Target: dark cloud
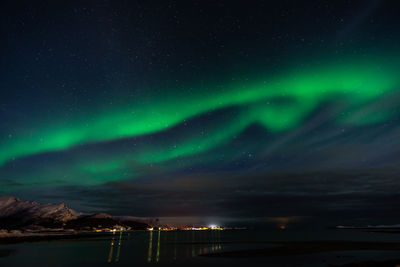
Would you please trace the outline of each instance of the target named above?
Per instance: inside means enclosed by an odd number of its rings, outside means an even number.
[[[44,194],[42,198],[55,201],[61,197],[74,208],[89,212],[105,211],[116,215],[131,215],[145,217],[153,217],[168,218],[173,217],[212,218],[217,218],[220,222],[228,224],[234,222],[253,225],[273,225],[283,218],[290,218],[287,223],[294,225],[308,225],[331,226],[338,224],[348,224],[389,223],[400,219],[400,210],[397,203],[400,199],[397,193],[400,189],[397,181],[399,170],[377,169],[371,169],[360,172],[356,171],[314,172],[301,174],[297,173],[292,174],[286,173],[251,176],[231,177],[198,175],[198,177],[163,177],[152,183],[143,183],[139,181],[114,182],[99,186],[84,187],[80,186],[68,186],[57,189],[57,195]]]

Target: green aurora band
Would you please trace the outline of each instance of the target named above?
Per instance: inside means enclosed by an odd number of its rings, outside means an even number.
[[[334,63],[312,69],[296,71],[289,71],[278,76],[265,75],[263,79],[254,79],[250,81],[238,81],[225,84],[222,89],[211,86],[205,90],[201,89],[165,95],[160,94],[152,99],[151,106],[138,100],[111,112],[107,110],[96,115],[83,118],[68,126],[61,123],[49,123],[45,127],[36,126],[37,131],[20,131],[11,138],[1,143],[0,158],[1,165],[12,159],[47,152],[68,149],[78,145],[99,142],[107,142],[115,139],[132,137],[160,132],[207,112],[229,107],[237,107],[239,112],[234,120],[210,130],[207,135],[195,134],[186,136],[181,140],[177,140],[178,144],[159,147],[146,151],[140,151],[134,155],[136,161],[144,164],[164,161],[209,150],[238,134],[252,123],[259,123],[272,132],[277,133],[296,128],[315,110],[326,102],[338,100],[345,102],[350,115],[336,119],[337,123],[360,125],[381,122],[393,116],[388,109],[376,114],[351,115],[351,111],[357,110],[377,99],[397,89],[396,86],[400,85],[400,76],[397,72],[398,64],[390,60],[368,60],[364,59],[341,63]],[[82,168],[89,172],[103,172],[122,168],[126,159],[113,158],[110,162],[103,162],[101,167],[96,163],[83,163]]]

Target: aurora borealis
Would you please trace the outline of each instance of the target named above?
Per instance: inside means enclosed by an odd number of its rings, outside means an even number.
[[[355,199],[364,199],[365,203],[376,203],[377,211],[394,206],[382,200],[391,197],[396,198],[397,148],[399,144],[400,55],[396,30],[399,22],[390,1],[340,1],[303,4],[308,8],[288,1],[262,2],[244,7],[228,2],[163,3],[158,5],[105,1],[88,5],[70,3],[60,8],[48,2],[46,10],[28,3],[22,6],[7,4],[4,8],[2,35],[8,41],[3,44],[0,112],[2,120],[0,131],[0,190],[2,194],[14,194],[52,201],[59,199],[85,210],[102,209],[114,214],[129,213],[136,216],[212,216],[239,220],[243,218],[312,217],[310,200],[322,203],[315,210],[325,214],[346,214],[357,209],[362,219],[369,218],[367,205],[358,207]],[[151,203],[151,199],[159,203],[167,199],[161,206]],[[275,207],[277,200],[283,202],[282,207]],[[265,203],[257,209],[254,203]],[[108,203],[101,208],[99,202]]]
[[[78,118],[78,121],[85,121],[83,125],[78,123],[54,129],[53,125],[37,129],[38,134],[34,135],[30,132],[24,136],[10,135],[2,151],[2,163],[15,157],[26,156],[43,152],[65,149],[81,144],[96,142],[104,142],[120,138],[126,138],[156,133],[180,124],[193,117],[215,110],[231,107],[237,107],[239,111],[235,118],[235,122],[231,122],[223,129],[219,129],[206,136],[198,136],[195,132],[184,138],[190,140],[177,140],[173,147],[167,144],[166,147],[158,146],[155,151],[151,149],[138,155],[133,154],[132,158],[144,163],[162,161],[205,151],[238,134],[252,123],[258,123],[262,125],[268,130],[275,132],[292,129],[300,125],[306,116],[325,101],[338,98],[347,99],[349,108],[356,105],[359,109],[366,103],[380,97],[400,84],[400,80],[392,70],[398,67],[394,65],[376,64],[367,67],[365,63],[347,64],[332,66],[328,64],[327,70],[312,70],[307,73],[294,74],[290,73],[282,74],[282,78],[275,81],[268,78],[261,82],[253,82],[249,81],[244,84],[238,84],[228,85],[224,92],[217,91],[213,88],[203,91],[191,93],[190,96],[179,95],[159,99],[155,98],[151,108],[135,103],[129,103],[128,107],[121,111],[117,110],[109,114],[102,114],[89,117]],[[356,124],[372,122],[380,122],[392,116],[383,110],[380,114],[365,114],[355,118],[348,116],[341,119],[345,122]],[[176,102],[180,103],[179,110],[175,109]],[[33,128],[37,126],[27,126]]]

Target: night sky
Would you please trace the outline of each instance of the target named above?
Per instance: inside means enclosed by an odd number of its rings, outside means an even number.
[[[0,112],[0,194],[17,196],[23,199],[57,203],[62,202],[79,211],[162,218],[171,222],[194,222],[239,225],[272,225],[283,222],[294,225],[377,224],[400,224],[400,13],[398,1],[279,1],[1,1]]]

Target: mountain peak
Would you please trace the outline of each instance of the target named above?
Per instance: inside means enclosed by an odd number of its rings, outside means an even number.
[[[16,197],[10,196],[0,196],[0,218],[12,218],[16,220],[19,219],[21,223],[28,221],[35,221],[39,219],[43,219],[50,220],[58,222],[64,222],[77,217],[78,213],[70,209],[63,203],[59,204],[43,204],[33,201],[23,201]]]
[[[47,228],[67,229],[90,230],[102,228],[102,229],[127,228],[131,229],[131,226],[127,226],[122,223],[121,224],[119,219],[105,213],[87,214],[82,214],[68,208],[64,203],[54,204],[49,203],[43,204],[32,201],[24,201],[12,196],[0,196],[0,228],[9,229],[27,229],[31,230]],[[130,222],[130,225],[136,229],[145,229],[150,226],[145,223],[140,223]]]

